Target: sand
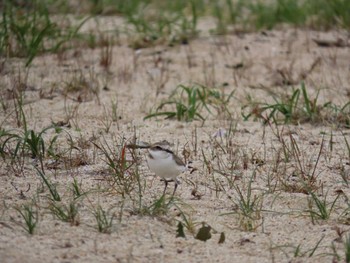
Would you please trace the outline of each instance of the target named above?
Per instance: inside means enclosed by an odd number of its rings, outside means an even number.
[[[281,125],[277,128],[252,119],[243,122],[240,109],[249,102],[249,95],[254,101],[273,102],[272,96],[278,94],[291,94],[303,80],[312,99],[319,92],[318,103],[332,102],[343,106],[350,98],[350,46],[320,46],[315,40],[335,41],[340,38],[348,41],[348,33],[341,31],[319,32],[285,27],[278,30],[220,36],[211,36],[204,32],[187,45],[160,45],[138,50],[131,49],[123,39],[111,48],[112,62],[107,69],[101,65],[102,48],[76,48],[59,55],[47,54],[36,57],[28,71],[22,59],[8,59],[1,72],[2,100],[8,107],[6,111],[1,110],[1,127],[7,130],[14,129],[20,132],[23,127],[17,127],[13,101],[7,91],[12,89],[20,82],[24,83],[24,109],[29,129],[40,131],[53,123],[59,123],[65,131],[58,134],[57,147],[62,157],[56,162],[50,155],[44,158],[45,175],[56,184],[64,205],[74,201],[79,210],[78,223],[74,225],[57,219],[50,210],[50,194],[37,172],[38,162],[26,156],[22,167],[11,165],[9,159],[0,161],[0,262],[331,262],[343,262],[345,258],[344,243],[349,230],[348,202],[349,188],[340,175],[349,176],[350,163],[344,137],[350,139],[348,130],[329,122]],[[179,175],[181,183],[168,210],[164,214],[149,215],[140,211],[139,192],[136,182],[130,194],[122,195],[121,188],[110,182],[111,173],[99,146],[111,147],[111,156],[120,156],[121,144],[132,142],[136,135],[137,141],[154,142],[166,139],[173,144],[173,151],[183,158],[184,148],[197,171]],[[181,84],[189,86],[197,84],[218,88],[224,94],[234,93],[227,106],[230,114],[212,109],[212,115],[202,109],[206,121],[181,122],[162,118],[143,120],[145,116],[156,109]],[[124,176],[132,176],[136,167],[141,179],[142,207],[148,207],[161,197],[164,185],[147,167],[144,150],[136,150],[138,160]],[[301,170],[317,175],[314,192],[321,199],[331,203],[339,196],[328,220],[310,219],[310,194],[292,189],[292,185],[297,185]],[[23,219],[15,208],[32,202],[40,220],[32,236],[23,227]],[[243,217],[238,208],[239,188],[245,197],[250,186],[256,205],[252,220]],[[110,233],[99,233],[93,211],[99,206],[115,216]],[[283,140],[289,147],[293,140],[298,146],[298,158],[291,153],[289,162],[283,161]],[[203,223],[212,227],[212,238],[204,242],[194,238]],[[186,238],[176,237],[178,222],[185,222],[184,215],[193,225],[194,234],[184,228]],[[85,195],[75,199],[72,193],[72,183],[75,178]],[[229,131],[231,126],[233,132],[228,136],[212,136],[220,129]],[[46,146],[55,134],[51,128],[44,135]],[[70,137],[74,144],[72,152],[67,151]],[[173,184],[170,184],[166,198],[171,198]],[[225,241],[219,245],[220,232],[225,234]],[[77,91],[67,90],[78,85]]]

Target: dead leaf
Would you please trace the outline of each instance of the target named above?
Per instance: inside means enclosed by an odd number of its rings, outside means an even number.
[[[205,224],[204,222],[202,226],[199,230],[195,238],[198,239],[202,241],[206,241],[210,239],[211,237],[211,232],[210,234],[211,228],[210,226]]]
[[[221,244],[225,242],[225,233],[223,232],[221,232],[220,237],[218,243],[219,244]]]
[[[183,224],[180,222],[179,222],[177,226],[177,228],[176,233],[177,231],[176,237],[180,237],[184,238],[187,236],[185,236]]]

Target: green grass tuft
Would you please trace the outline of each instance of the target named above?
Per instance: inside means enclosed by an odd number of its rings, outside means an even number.
[[[233,92],[227,96],[222,93],[216,89],[211,89],[202,85],[195,85],[191,86],[179,85],[175,90],[168,100],[162,103],[157,107],[156,112],[148,115],[144,118],[145,120],[151,118],[162,116],[164,116],[168,119],[175,119],[179,121],[185,121],[187,122],[195,120],[201,120],[204,122],[206,118],[200,113],[204,110],[211,115],[214,108],[218,113],[224,111],[228,112],[227,105],[229,101],[233,94]],[[162,109],[167,106],[172,106],[173,110],[166,111],[162,111]]]

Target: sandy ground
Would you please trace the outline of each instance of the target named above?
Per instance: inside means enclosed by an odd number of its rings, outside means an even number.
[[[71,187],[74,177],[81,185],[81,190],[88,193],[76,200],[79,210],[79,224],[74,226],[56,219],[49,210],[50,194],[34,168],[35,160],[26,157],[22,169],[11,166],[8,160],[0,162],[0,262],[332,262],[345,262],[344,241],[349,231],[347,210],[350,191],[341,174],[347,178],[350,164],[344,136],[350,141],[349,131],[325,124],[312,125],[308,124],[278,126],[281,136],[290,146],[291,138],[298,144],[300,164],[295,159],[276,165],[278,156],[282,156],[283,145],[276,135],[276,127],[263,126],[260,122],[242,121],[241,107],[248,103],[248,95],[257,101],[272,101],[272,94],[289,94],[303,79],[312,98],[319,92],[319,103],[330,101],[343,106],[350,99],[350,47],[320,46],[313,40],[348,40],[348,35],[342,31],[322,32],[284,28],[280,30],[222,36],[208,36],[204,34],[187,45],[159,46],[135,51],[122,41],[111,49],[112,62],[107,70],[101,65],[102,49],[78,48],[59,55],[44,55],[35,59],[27,75],[21,59],[7,60],[1,73],[2,96],[9,109],[0,114],[3,129],[16,129],[16,118],[13,112],[13,100],[5,93],[20,82],[27,83],[24,93],[25,111],[29,128],[39,131],[53,123],[68,122],[58,140],[59,150],[68,148],[68,132],[74,141],[75,149],[53,169],[50,157],[44,159],[46,174],[56,185],[66,205],[73,199]],[[181,183],[175,196],[175,204],[165,214],[153,216],[138,213],[137,187],[124,199],[116,186],[109,183],[110,174],[102,152],[93,144],[109,146],[118,156],[121,142],[131,140],[136,136],[140,141],[155,142],[165,139],[174,144],[173,150],[183,158],[183,149],[187,151],[197,170],[193,174],[186,173],[180,176]],[[228,106],[232,118],[224,113],[210,115],[203,111],[206,121],[178,122],[173,120],[142,119],[170,95],[179,84],[190,85],[194,83],[218,87],[225,94],[235,93]],[[329,204],[341,193],[328,220],[312,221],[310,215],[309,194],[287,190],[283,182],[294,186],[299,168],[312,172],[316,164],[317,188],[315,192],[322,201],[325,197]],[[143,150],[135,152],[140,159],[137,165],[142,181],[142,205],[149,206],[162,196],[163,183],[148,170]],[[248,232],[239,214],[237,187],[246,195],[251,180],[252,198],[259,198],[261,212],[252,222],[254,230]],[[181,211],[195,224],[195,234],[203,221],[218,232],[212,231],[212,238],[205,242],[198,240],[185,228],[186,238],[176,237],[177,222],[184,222]],[[21,227],[23,220],[14,208],[34,201],[39,215],[39,222],[34,235],[30,235]],[[117,214],[110,234],[98,233],[93,211],[98,205]],[[229,137],[212,137],[219,128],[229,130],[232,124],[234,128]],[[112,104],[116,105],[117,118],[112,122]],[[78,86],[82,85],[79,90],[66,92],[69,86]],[[44,134],[47,141],[55,135],[51,130]],[[225,233],[225,242],[218,244],[221,231]],[[171,183],[167,198],[171,195]]]

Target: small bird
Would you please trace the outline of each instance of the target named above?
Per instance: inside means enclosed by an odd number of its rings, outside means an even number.
[[[173,194],[174,195],[178,186],[180,182],[177,178],[178,175],[192,167],[187,166],[174,152],[170,150],[170,144],[165,140],[152,144],[142,142],[137,145],[129,145],[129,148],[146,148],[148,151],[147,158],[147,162],[150,170],[158,176],[162,178],[165,183],[165,187],[163,193],[164,196],[169,182],[175,182]]]
[[[152,145],[148,148],[147,162],[150,169],[152,171],[158,176],[162,178],[165,183],[165,187],[163,193],[164,196],[169,182],[175,182],[173,194],[174,195],[178,186],[179,182],[177,178],[178,175],[187,170],[187,167],[183,161],[175,154],[169,148],[170,145],[165,141],[160,142]]]

